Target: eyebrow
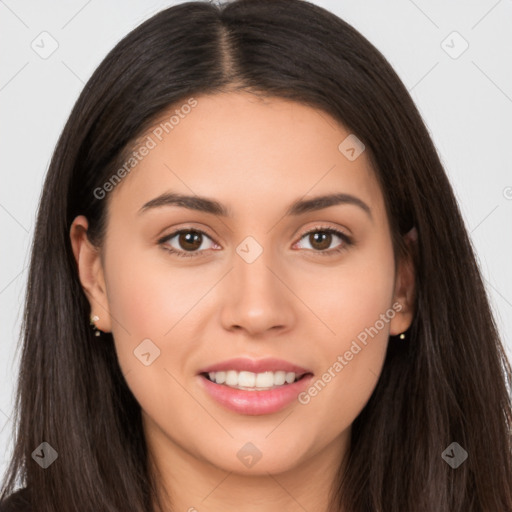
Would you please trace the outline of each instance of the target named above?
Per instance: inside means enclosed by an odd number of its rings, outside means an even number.
[[[151,209],[164,206],[177,206],[224,217],[228,217],[232,216],[231,210],[217,201],[209,198],[195,195],[191,196],[175,193],[167,192],[145,203],[139,210],[139,214]],[[297,216],[305,213],[323,209],[332,206],[344,204],[354,205],[360,208],[373,220],[370,207],[363,201],[357,197],[349,194],[341,193],[324,195],[305,200],[300,199],[291,204],[285,215]]]

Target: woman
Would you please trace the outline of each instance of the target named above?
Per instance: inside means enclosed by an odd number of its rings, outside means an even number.
[[[34,239],[24,320],[24,338],[18,394],[19,421],[14,452],[2,496],[11,494],[19,474],[26,488],[10,498],[9,510],[154,511],[180,510],[451,511],[512,511],[511,402],[508,387],[512,374],[496,329],[472,248],[450,185],[426,129],[406,89],[382,55],[352,27],[320,7],[298,0],[237,0],[223,7],[192,1],[162,11],[130,33],[106,57],[81,93],[58,144],[45,181]]]

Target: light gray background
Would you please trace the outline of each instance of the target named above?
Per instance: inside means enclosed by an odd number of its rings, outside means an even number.
[[[410,91],[429,129],[453,186],[479,259],[498,325],[507,348],[508,357],[512,359],[512,137],[512,30],[512,0],[460,0],[456,1],[396,0],[385,2],[378,0],[315,0],[317,4],[345,19],[370,40],[388,59]],[[141,22],[163,8],[180,2],[165,1],[119,0],[28,1],[0,0],[0,44],[2,51],[0,70],[0,224],[1,244],[0,279],[0,472],[4,471],[12,450],[11,419],[15,378],[18,370],[17,344],[27,272],[28,252],[32,238],[36,209],[44,177],[54,146],[75,101],[90,75],[114,44]],[[32,49],[31,44],[43,50],[51,48],[51,38],[40,35],[45,30],[58,44],[56,51],[44,60]]]

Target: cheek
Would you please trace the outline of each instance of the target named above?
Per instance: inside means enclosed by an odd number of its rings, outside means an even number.
[[[112,332],[120,364],[124,373],[136,370],[138,374],[144,367],[144,373],[149,377],[154,367],[158,366],[164,354],[161,340],[164,333],[170,329],[176,321],[175,316],[176,306],[182,298],[182,289],[173,282],[167,282],[165,276],[160,273],[147,255],[132,243],[126,242],[122,244],[111,243],[105,261],[105,273],[109,307],[112,324]],[[150,360],[156,361],[146,368],[137,357],[138,347],[146,347],[143,353],[150,352]]]
[[[366,250],[352,253],[341,266],[333,267],[328,273],[309,276],[302,290],[307,303],[322,321],[315,344],[320,365],[310,388],[299,402],[310,408],[310,417],[315,417],[335,433],[352,422],[362,409],[370,397],[376,385],[384,362],[387,346],[390,321],[395,314],[392,304],[394,281],[394,261],[392,247],[383,240]]]
[[[391,246],[385,238],[381,240],[377,239],[363,248],[357,248],[348,251],[338,264],[329,266],[311,266],[306,270],[301,270],[295,288],[314,314],[323,322],[318,325],[326,340],[331,339],[326,346],[342,350],[347,342],[374,325],[391,306],[394,286],[394,258]],[[379,322],[379,328],[387,332],[389,328],[388,322],[383,329]]]
[[[188,361],[190,354],[197,348],[194,340],[197,334],[186,326],[201,325],[201,307],[200,300],[214,282],[200,272],[174,268],[166,261],[165,254],[155,256],[155,252],[127,248],[126,243],[123,251],[110,251],[106,264],[107,286],[114,342],[119,363],[128,385],[138,402],[150,417],[163,417],[166,424],[178,428],[180,422],[164,407],[168,404],[180,404],[190,399],[179,383],[183,381],[181,373],[182,365]]]
[[[111,251],[109,263],[107,265],[109,304],[114,333],[125,337],[127,330],[133,339],[144,337],[160,339],[170,332],[186,314],[188,322],[189,312],[193,315],[194,308],[214,282],[210,282],[207,272],[191,270],[185,266],[180,268],[170,263],[163,249],[139,250]]]

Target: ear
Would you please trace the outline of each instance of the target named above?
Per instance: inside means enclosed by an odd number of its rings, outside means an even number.
[[[397,313],[390,322],[390,335],[396,336],[404,332],[410,327],[414,315],[416,290],[415,289],[415,279],[414,256],[417,249],[417,232],[414,226],[404,237],[407,248],[406,253],[399,263],[396,277],[393,304],[398,303],[401,308],[396,308]]]
[[[86,216],[80,215],[75,218],[70,229],[70,237],[73,252],[78,269],[80,281],[91,306],[91,315],[95,315],[100,318],[95,323],[97,328],[104,332],[111,332],[111,320],[105,282],[100,250],[92,245],[87,236],[88,222]]]

